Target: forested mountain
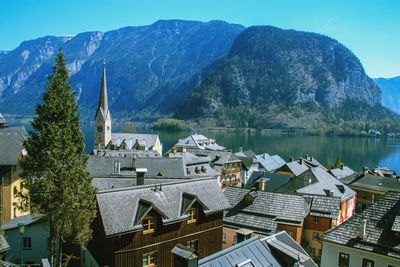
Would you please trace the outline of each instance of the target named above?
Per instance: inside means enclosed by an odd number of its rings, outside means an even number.
[[[365,128],[365,122],[378,123],[385,118],[391,121],[397,117],[381,105],[381,91],[366,74],[359,60],[351,51],[335,40],[319,34],[281,29],[269,26],[257,26],[245,29],[234,41],[228,55],[216,62],[212,71],[208,71],[201,83],[192,92],[177,114],[178,117],[188,119],[209,118],[217,126],[228,126],[262,128],[302,127],[317,130],[334,127],[354,127],[355,122],[359,128]]]
[[[382,92],[382,104],[389,109],[397,113],[398,114],[400,114],[400,76],[392,78],[380,78],[374,79],[375,83],[379,86]]]
[[[83,115],[89,118],[93,117],[98,98],[101,75],[102,63],[106,61],[110,105],[114,117],[142,118],[163,112],[168,112],[181,104],[191,88],[190,77],[228,52],[232,42],[244,27],[220,21],[199,22],[174,20],[160,21],[148,26],[128,27],[104,33],[100,32],[88,32],[79,34],[73,37],[57,37],[49,36],[29,41],[23,42],[19,47],[12,51],[0,53],[0,112],[11,114],[34,114],[34,106],[40,99],[45,83],[53,65],[55,52],[62,48],[71,74],[72,86],[77,91],[78,101]]]

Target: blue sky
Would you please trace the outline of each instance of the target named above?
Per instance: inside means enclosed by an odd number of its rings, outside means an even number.
[[[276,0],[144,0],[9,0],[0,0],[0,50],[11,50],[17,47],[22,41],[36,38],[46,35],[74,35],[81,32],[97,30],[106,31],[126,26],[150,24],[160,19],[181,19],[205,21],[214,20],[222,20],[247,26],[256,25],[271,25],[279,27],[316,32],[331,36],[346,45],[359,57],[370,77],[391,77],[400,75],[400,1],[396,0]]]

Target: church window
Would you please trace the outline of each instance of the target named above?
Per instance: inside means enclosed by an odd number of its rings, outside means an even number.
[[[97,130],[98,132],[102,132],[102,126],[97,126]]]

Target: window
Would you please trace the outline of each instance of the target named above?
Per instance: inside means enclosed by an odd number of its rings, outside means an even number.
[[[142,222],[143,228],[143,233],[146,234],[153,233],[155,230],[156,225],[155,224],[155,219],[153,217],[149,216],[148,216],[144,218]]]
[[[1,180],[1,184],[5,186],[11,185],[10,184],[10,177],[8,176],[3,176]]]
[[[226,243],[226,237],[227,239],[226,233],[223,233],[222,238],[222,243]]]
[[[97,126],[97,132],[102,132],[102,126]]]
[[[197,222],[197,218],[198,212],[197,214],[197,209],[193,208],[191,208],[187,211],[188,219],[187,223],[189,224]]]
[[[363,258],[362,261],[362,267],[374,267],[375,265],[374,266],[374,261],[366,258]]]
[[[149,267],[156,266],[155,261],[155,252],[151,253],[143,255],[142,260],[142,266],[145,267]]]
[[[311,256],[315,256],[315,248],[314,247],[310,247],[309,246],[308,251]]]
[[[193,240],[188,242],[187,241],[187,246],[188,248],[193,250],[198,251],[198,240]]]
[[[346,253],[340,252],[339,253],[338,266],[341,267],[349,267],[350,257],[350,255]]]
[[[237,244],[237,235],[234,235],[233,238],[233,244]]]
[[[312,235],[312,239],[315,240],[319,240],[319,233],[317,232],[313,232]]]
[[[31,237],[23,237],[23,249],[26,250],[31,250],[32,248],[32,244]]]
[[[320,222],[320,218],[318,217],[313,217],[313,223],[315,224],[319,224]]]
[[[110,126],[107,126],[107,130],[109,131],[110,130]]]
[[[13,193],[14,197],[17,195],[18,191],[17,186],[14,186],[13,189]]]

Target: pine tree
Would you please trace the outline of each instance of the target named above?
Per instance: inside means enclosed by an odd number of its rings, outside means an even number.
[[[75,95],[71,90],[71,86],[63,55],[60,49],[56,57],[53,73],[48,80],[41,104],[37,106],[36,111],[37,115],[32,124],[34,131],[30,132],[29,137],[25,145],[28,155],[22,163],[22,177],[24,186],[27,190],[19,192],[24,200],[22,206],[31,208],[31,212],[44,215],[50,226],[50,259],[53,266],[61,266],[62,256],[62,245],[67,242],[72,244],[84,246],[91,237],[92,232],[90,224],[96,215],[95,190],[92,186],[90,176],[86,168],[87,158],[84,153],[83,135],[80,128],[78,111],[78,107],[75,101]]]

